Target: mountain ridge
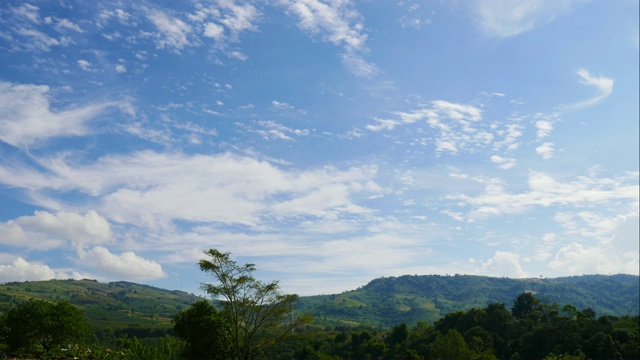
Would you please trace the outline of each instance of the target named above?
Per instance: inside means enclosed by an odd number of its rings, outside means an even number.
[[[531,292],[544,301],[550,303],[557,303],[561,306],[571,304],[580,309],[589,307],[599,315],[637,315],[640,311],[640,277],[635,275],[618,274],[614,275],[587,275],[553,278],[532,278],[522,279],[500,278],[472,275],[407,275],[374,279],[360,288],[334,295],[323,295],[301,298],[301,310],[309,312],[327,323],[351,323],[382,327],[390,327],[402,322],[413,325],[419,321],[427,321],[431,323],[451,312],[483,307],[491,303],[504,303],[509,308],[516,297],[523,292]]]
[[[521,292],[531,292],[546,302],[562,305],[571,304],[580,309],[590,307],[599,315],[638,315],[640,311],[640,277],[626,274],[606,275],[587,275],[553,278],[534,278],[518,279],[456,274],[452,275],[407,275],[377,278],[356,289],[338,294],[301,296],[296,311],[307,312],[315,316],[317,325],[354,326],[361,325],[384,328],[388,328],[401,323],[414,324],[420,321],[434,322],[448,313],[483,307],[490,303],[504,303],[508,308]],[[66,300],[82,308],[94,329],[125,328],[131,333],[141,329],[153,329],[152,333],[166,333],[171,331],[171,320],[174,315],[202,297],[179,290],[170,290],[124,281],[104,283],[89,279],[77,280],[58,280],[0,283],[0,311],[6,311],[10,306],[33,297],[51,300]]]

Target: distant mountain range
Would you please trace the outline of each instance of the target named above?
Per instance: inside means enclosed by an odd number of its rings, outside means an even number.
[[[580,309],[590,307],[599,315],[638,315],[640,311],[640,277],[631,275],[591,275],[546,279],[515,279],[465,275],[445,276],[432,275],[418,276],[379,278],[360,288],[340,294],[301,297],[297,311],[312,313],[319,325],[362,325],[385,328],[394,326],[400,323],[414,324],[420,321],[434,322],[447,313],[477,307],[483,307],[492,302],[505,303],[509,309],[515,298],[522,292],[529,291],[547,302],[563,305],[571,304]],[[119,329],[126,329],[126,334],[144,336],[162,335],[171,329],[171,317],[202,298],[182,291],[173,291],[127,282],[100,283],[94,280],[51,280],[47,281],[5,283],[0,285],[0,311],[4,311],[14,304],[34,297],[52,300],[67,300],[82,308],[91,325],[99,331],[117,333]]]
[[[544,278],[515,279],[465,275],[445,276],[432,275],[422,276],[406,276],[375,279],[365,286],[342,294],[301,297],[300,310],[313,314],[319,322],[331,324],[362,324],[377,327],[391,327],[401,323],[414,324],[420,321],[434,322],[448,313],[460,310],[468,310],[473,307],[484,307],[490,303],[503,303],[510,309],[514,300],[522,292],[532,292],[537,297],[548,303],[558,303],[561,307],[569,303],[581,310],[588,307],[595,311],[597,315],[638,315],[640,311],[640,276],[621,275],[590,275],[556,278]]]

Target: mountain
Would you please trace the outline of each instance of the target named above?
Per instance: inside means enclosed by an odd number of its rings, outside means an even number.
[[[463,275],[447,276],[432,275],[422,276],[404,276],[375,279],[365,286],[342,294],[302,297],[300,303],[300,311],[306,311],[314,315],[319,323],[364,325],[387,328],[401,323],[414,324],[421,320],[432,323],[449,312],[468,310],[473,307],[483,307],[490,303],[504,303],[510,309],[515,298],[523,292],[531,292],[546,302],[558,303],[561,307],[570,303],[579,309],[590,308],[598,315],[638,315],[640,311],[640,279],[637,275],[619,275],[590,275],[545,279],[540,278],[518,279]]]
[[[26,282],[13,282],[0,284],[0,312],[4,312],[14,304],[33,298],[37,298],[55,301],[66,300],[82,309],[90,324],[96,331],[101,338],[111,335],[118,336],[126,334],[130,336],[146,337],[163,335],[172,329],[171,320],[176,313],[188,307],[193,303],[201,298],[183,291],[171,291],[144,285],[123,281],[107,283],[101,283],[94,280],[86,279],[82,280],[57,280]]]
[[[590,275],[549,279],[515,279],[465,275],[445,276],[432,275],[418,276],[407,276],[379,278],[360,288],[339,294],[301,297],[296,311],[310,313],[315,316],[317,325],[361,325],[388,328],[404,322],[411,325],[421,321],[433,323],[441,317],[450,312],[485,306],[492,302],[505,303],[509,309],[515,298],[522,292],[529,291],[547,302],[563,305],[571,304],[580,309],[590,307],[599,315],[638,315],[640,311],[640,277],[631,275]],[[51,300],[67,300],[81,308],[100,337],[126,335],[139,337],[160,336],[166,334],[172,327],[171,320],[174,315],[202,298],[182,291],[171,291],[124,281],[104,283],[86,279],[82,280],[58,280],[27,282],[13,282],[0,285],[0,312],[6,311],[10,306],[33,297]]]

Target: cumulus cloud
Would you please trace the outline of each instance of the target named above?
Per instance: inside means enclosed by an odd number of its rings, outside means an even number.
[[[511,37],[529,31],[553,21],[556,17],[569,10],[576,1],[568,0],[482,0],[468,3],[477,17],[477,23],[487,35],[497,37]]]
[[[37,142],[41,142],[53,137],[70,136],[82,136],[92,132],[89,123],[111,107],[118,107],[128,111],[129,104],[113,102],[104,102],[75,107],[67,110],[54,111],[50,109],[50,102],[48,97],[49,87],[44,85],[14,84],[0,81],[0,141],[17,147],[33,145]]]
[[[4,265],[0,263],[0,282],[19,281],[29,281],[48,280],[56,278],[61,278],[62,274],[58,274],[47,265],[27,262],[23,258],[18,257],[10,264]]]
[[[5,222],[0,222],[0,233],[4,234],[0,238],[0,243],[17,247],[25,247],[35,249],[47,249],[64,246],[69,243],[80,244],[105,242],[111,238],[111,230],[109,222],[95,211],[92,210],[83,215],[71,212],[64,212],[52,213],[45,211],[36,211],[33,216],[24,216]]]
[[[89,264],[101,273],[108,274],[118,279],[135,281],[150,280],[165,278],[167,275],[163,270],[160,264],[152,260],[148,260],[135,254],[134,252],[124,252],[120,254],[113,254],[107,248],[100,246],[95,246],[92,250],[85,252],[81,252],[80,257],[85,263]]]
[[[494,276],[516,278],[523,278],[528,276],[526,272],[522,268],[519,261],[519,257],[517,254],[510,252],[496,251],[493,257],[482,264],[482,267],[479,271],[480,274]]]
[[[83,274],[76,271],[69,272],[66,270],[53,269],[47,265],[35,262],[29,262],[21,257],[17,257],[10,264],[0,264],[0,282],[23,281],[38,281],[56,279],[77,279],[92,278],[92,276],[87,274]]]
[[[596,273],[607,273],[611,274],[622,273],[639,274],[638,264],[640,259],[637,251],[624,254],[620,256],[613,255],[605,248],[601,246],[586,246],[577,242],[572,243],[560,249],[548,266],[557,273],[563,275],[572,275]]]

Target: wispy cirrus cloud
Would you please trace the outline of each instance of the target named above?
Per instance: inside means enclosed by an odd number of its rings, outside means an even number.
[[[314,36],[320,36],[323,40],[343,48],[342,61],[351,72],[358,76],[371,77],[377,75],[379,71],[377,67],[362,58],[362,53],[367,50],[365,44],[368,37],[363,31],[364,27],[362,16],[355,8],[351,1],[333,0],[280,0],[279,3],[286,8],[288,12],[299,19],[298,27]]]
[[[88,134],[94,130],[89,126],[91,122],[111,108],[118,108],[131,114],[131,106],[126,102],[115,102],[111,101],[95,103],[59,111],[52,111],[48,95],[50,88],[44,85],[14,84],[0,81],[0,141],[18,147],[31,146],[50,138],[68,136],[80,136]],[[89,62],[83,63],[78,62],[80,66],[89,66]]]
[[[290,172],[279,168],[267,162],[228,153],[210,156],[160,153],[145,151],[125,156],[112,156],[101,158],[95,164],[82,165],[76,164],[63,157],[41,159],[38,164],[48,172],[39,174],[33,169],[17,166],[0,166],[0,182],[7,185],[30,189],[37,193],[55,191],[62,197],[67,190],[74,189],[93,198],[98,211],[112,221],[131,223],[154,228],[165,226],[178,219],[193,221],[261,226],[263,216],[290,216],[295,213],[321,217],[338,214],[360,213],[362,209],[353,203],[352,197],[359,193],[380,192],[372,179],[374,172],[371,168],[353,168],[342,170],[328,167],[299,172]],[[337,200],[332,202],[310,201],[319,194]],[[275,199],[290,206],[276,206]],[[29,181],[19,180],[28,173]]]
[[[505,38],[515,36],[551,22],[557,17],[572,8],[575,4],[581,2],[574,0],[480,0],[482,1],[468,2],[477,18],[477,23],[486,34],[490,36]]]
[[[578,110],[584,108],[592,106],[600,102],[609,96],[613,91],[614,79],[603,76],[595,76],[585,69],[581,68],[576,72],[579,77],[581,83],[595,88],[597,93],[592,97],[586,100],[581,101],[565,106],[565,110],[568,111]]]
[[[528,179],[529,190],[517,193],[506,190],[504,181],[496,178],[488,180],[484,192],[478,195],[456,194],[449,195],[445,198],[471,208],[467,213],[468,218],[482,218],[505,214],[518,214],[537,207],[548,207],[556,205],[565,206],[571,206],[578,208],[621,201],[637,207],[640,189],[637,183],[639,174],[629,174],[620,178],[604,179],[599,179],[591,177],[580,177],[570,182],[560,182],[544,172],[531,172]]]

